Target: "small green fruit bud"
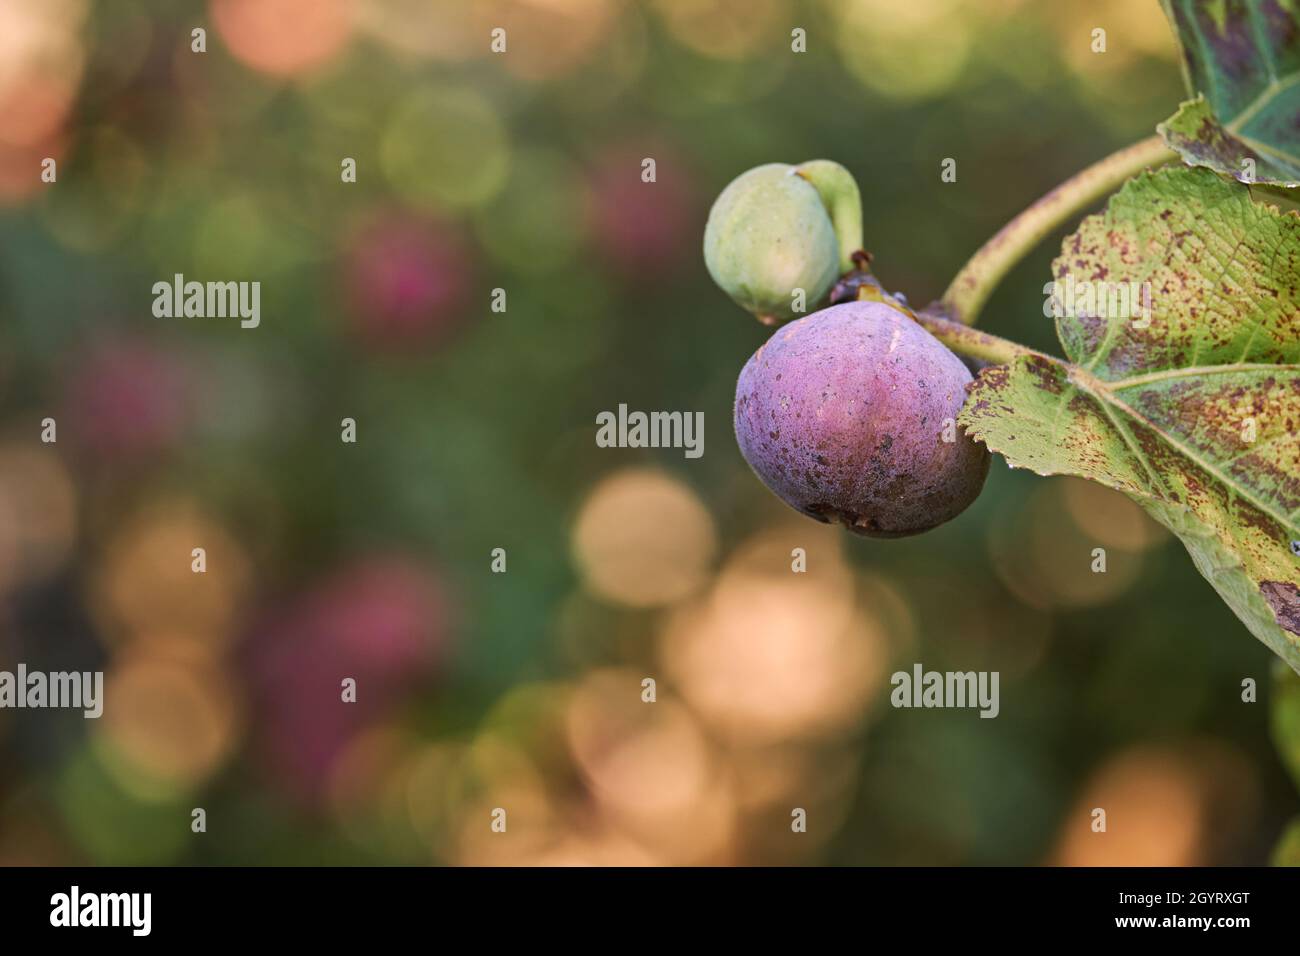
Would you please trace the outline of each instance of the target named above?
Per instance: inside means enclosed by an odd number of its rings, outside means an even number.
[[[730,183],[713,204],[705,230],[704,251],[706,265],[712,278],[734,301],[770,325],[790,319],[800,312],[813,312],[839,277],[840,253],[836,230],[820,190],[800,173],[800,168],[784,164],[768,164],[749,170]]]

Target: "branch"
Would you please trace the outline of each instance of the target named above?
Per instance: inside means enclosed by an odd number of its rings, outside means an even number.
[[[1058,186],[1014,218],[976,252],[953,280],[941,300],[944,312],[965,325],[974,325],[980,311],[999,283],[1016,264],[1058,226],[1115,189],[1130,177],[1146,168],[1162,165],[1176,157],[1159,136],[1152,136],[1103,159]]]

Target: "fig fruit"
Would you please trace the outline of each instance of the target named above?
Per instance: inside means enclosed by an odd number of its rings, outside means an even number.
[[[910,316],[883,302],[858,301],[833,306],[780,328],[749,360],[739,376],[734,413],[735,432],[742,454],[765,485],[798,511],[823,522],[838,521],[855,533],[873,537],[900,537],[926,531],[958,515],[979,495],[989,467],[989,451],[963,434],[954,423],[972,376],[960,360]]]
[[[797,166],[775,163],[753,168],[735,179],[721,193],[711,209],[705,229],[704,252],[706,266],[714,281],[736,302],[768,324],[776,324],[815,308],[828,294],[841,273],[852,267],[851,255],[861,246],[861,203],[856,184],[845,168],[827,160],[816,160]]]

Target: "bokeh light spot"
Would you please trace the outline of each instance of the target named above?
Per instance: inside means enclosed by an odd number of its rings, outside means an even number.
[[[351,5],[347,0],[211,0],[211,14],[218,32],[236,58],[256,70],[273,76],[294,76],[319,67],[337,55],[347,43],[352,30]]]
[[[379,143],[382,168],[392,187],[415,207],[430,211],[474,207],[492,198],[503,185],[509,172],[510,150],[506,129],[495,106],[480,94],[466,87],[423,88],[413,91],[397,106]]]
[[[589,590],[607,600],[635,607],[653,607],[681,599],[702,585],[717,547],[712,517],[690,487],[665,473],[647,469],[627,469],[606,478],[592,490],[575,521],[572,542],[574,558]]]

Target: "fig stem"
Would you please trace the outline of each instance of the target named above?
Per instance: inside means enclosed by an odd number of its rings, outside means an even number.
[[[1039,352],[1010,340],[995,336],[959,322],[944,318],[927,311],[915,314],[916,321],[953,352],[996,364],[1005,364],[1024,356],[1042,356]]]
[[[974,325],[980,311],[999,283],[1014,266],[1058,226],[1118,187],[1130,177],[1147,168],[1159,166],[1177,157],[1157,134],[1118,151],[1090,166],[1053,189],[1010,221],[972,256],[954,278],[941,299],[944,312],[954,319],[967,325]]]
[[[852,175],[840,164],[827,160],[811,160],[796,167],[795,172],[816,189],[831,221],[839,248],[839,268],[842,275],[855,269],[855,256],[861,252],[864,243],[862,207],[859,189]]]

